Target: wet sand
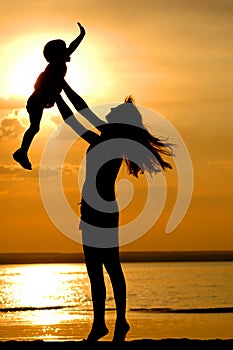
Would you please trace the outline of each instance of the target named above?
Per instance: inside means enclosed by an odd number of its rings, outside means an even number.
[[[113,350],[117,349],[122,350],[181,350],[197,350],[208,349],[213,350],[217,349],[222,350],[229,349],[233,350],[233,339],[225,340],[217,339],[205,340],[189,339],[183,338],[185,339],[164,339],[158,340],[146,339],[127,341],[122,344],[113,344],[112,342],[100,341],[95,344],[89,344],[84,341],[51,342],[39,341],[12,341],[0,342],[0,349],[41,350],[53,349],[60,350],[106,350]]]

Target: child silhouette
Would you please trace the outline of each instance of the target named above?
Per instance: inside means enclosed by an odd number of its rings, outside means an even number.
[[[45,46],[43,52],[45,58],[49,63],[44,71],[38,77],[34,86],[34,91],[27,101],[26,108],[29,114],[30,126],[24,134],[21,146],[13,155],[14,160],[18,162],[25,169],[31,170],[32,166],[27,155],[29,148],[35,135],[39,132],[40,124],[44,108],[51,108],[55,103],[57,96],[61,93],[64,79],[67,71],[66,62],[70,62],[70,56],[77,48],[85,36],[85,29],[78,21],[78,25],[80,29],[80,34],[67,48],[65,42],[60,39],[49,41]]]

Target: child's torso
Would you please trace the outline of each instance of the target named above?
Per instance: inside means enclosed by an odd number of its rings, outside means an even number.
[[[60,63],[49,63],[44,71],[38,77],[34,86],[35,92],[36,93],[40,95],[48,95],[53,94],[53,92],[57,90],[61,90],[61,87],[65,76],[67,71],[67,67],[64,61]]]
[[[53,106],[55,101],[56,96],[61,93],[62,89],[62,85],[67,71],[67,67],[65,62],[53,63],[53,62],[48,64],[46,68],[38,77],[34,86],[34,90],[33,95],[41,100],[45,107],[49,108]]]

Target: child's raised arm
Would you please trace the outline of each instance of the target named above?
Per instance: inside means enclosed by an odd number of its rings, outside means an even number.
[[[73,41],[72,41],[67,49],[68,56],[69,55],[71,55],[77,48],[83,39],[85,35],[85,33],[86,33],[84,28],[79,22],[77,23],[80,29],[80,33],[78,37]]]

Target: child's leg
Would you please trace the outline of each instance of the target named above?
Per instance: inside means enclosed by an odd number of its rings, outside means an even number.
[[[30,126],[26,131],[23,137],[22,143],[21,145],[21,149],[26,155],[28,151],[34,137],[39,131],[40,127],[40,122],[42,117],[43,109],[39,109],[36,111],[34,110],[33,112],[29,114],[30,120]]]
[[[42,117],[43,109],[42,107],[37,105],[33,106],[33,109],[30,105],[26,107],[29,114],[30,122],[30,126],[24,134],[21,146],[13,155],[14,160],[15,160],[24,168],[30,170],[32,169],[32,166],[28,158],[27,153],[30,146],[34,137],[39,130],[40,126],[40,122]]]

